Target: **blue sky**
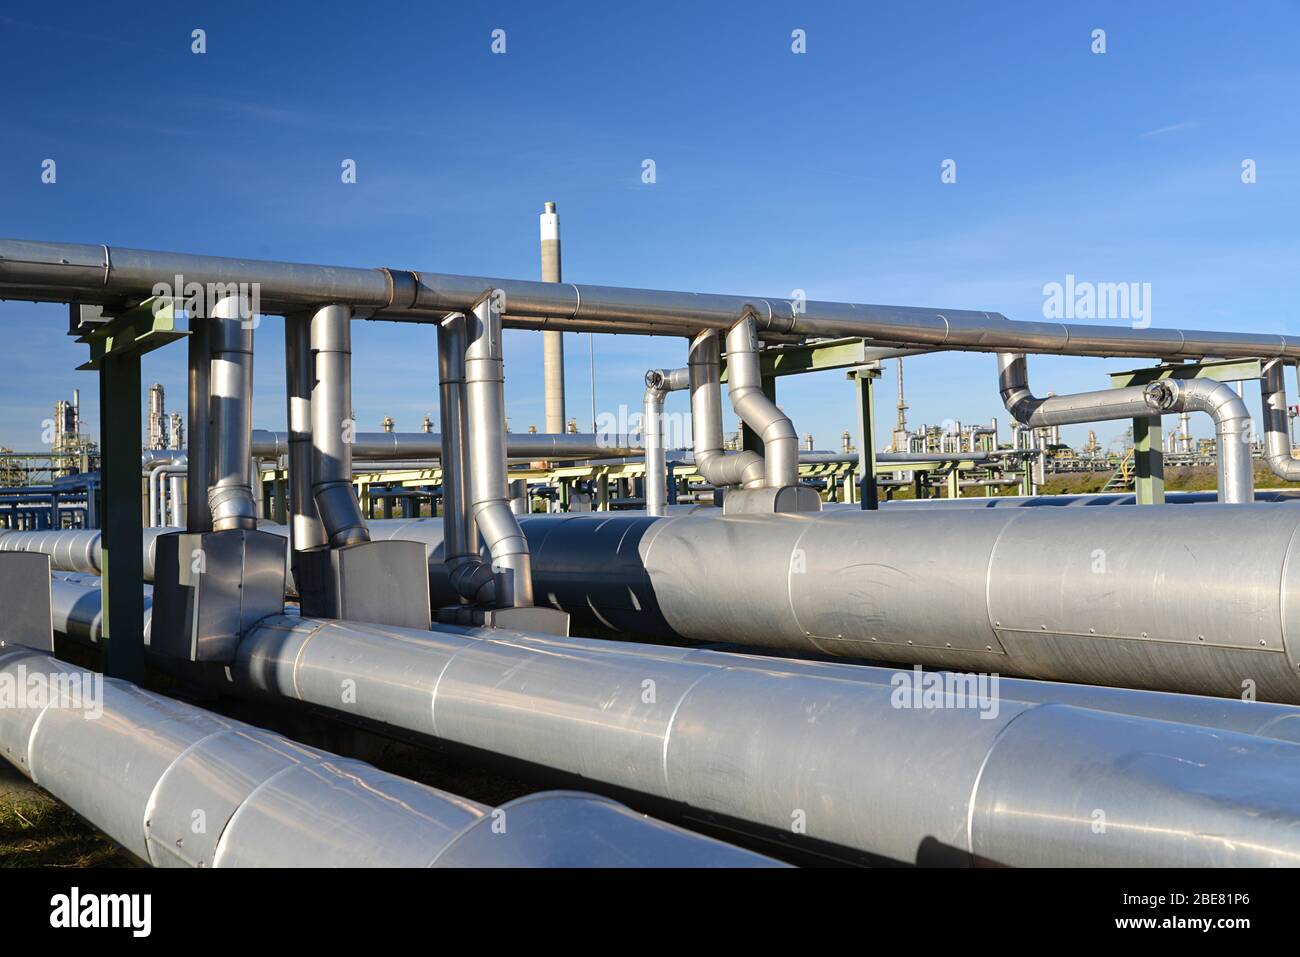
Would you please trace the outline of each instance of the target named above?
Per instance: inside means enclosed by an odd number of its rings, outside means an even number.
[[[1300,126],[1299,4],[1295,3],[419,3],[190,4],[134,3],[125,14],[103,4],[11,5],[0,15],[0,235],[284,260],[536,278],[539,210],[546,199],[560,204],[567,281],[775,296],[990,309],[1021,320],[1042,318],[1044,285],[1072,274],[1084,281],[1150,283],[1153,325],[1300,333]],[[6,362],[0,381],[0,444],[33,449],[54,403],[80,385],[87,425],[98,426],[94,376],[73,371],[85,350],[66,337],[65,307],[1,302]],[[406,431],[438,407],[432,328],[361,322],[354,326],[354,407],[363,430],[390,413]],[[908,362],[910,422],[1007,420],[997,400],[992,356],[951,354]],[[643,370],[685,361],[679,340],[597,337],[597,408],[639,407]],[[780,399],[800,430],[828,449],[855,420],[849,384],[836,371],[781,383]],[[540,337],[507,333],[507,400],[512,429],[542,424]],[[281,321],[268,318],[257,335],[255,424],[284,428]],[[1137,362],[1035,357],[1030,365],[1038,392],[1103,388],[1105,373]],[[166,385],[170,409],[182,411],[184,348],[175,346],[146,357],[143,379]],[[586,336],[568,338],[569,411],[587,428],[590,408]],[[892,362],[883,380],[877,425],[885,439],[894,419]],[[57,160],[57,183],[41,183],[43,159]],[[357,161],[357,183],[341,183],[342,160]],[[490,52],[492,30],[506,30],[506,54]],[[940,182],[943,160],[957,161],[957,183]],[[206,30],[207,53],[191,53],[193,29]],[[806,30],[807,53],[791,53],[793,29]],[[1257,183],[1241,183],[1242,160],[1256,161]],[[1106,30],[1106,53],[1091,53],[1093,29]],[[657,183],[640,181],[645,158],[656,161]],[[1097,427],[1103,443],[1123,435],[1117,423]]]

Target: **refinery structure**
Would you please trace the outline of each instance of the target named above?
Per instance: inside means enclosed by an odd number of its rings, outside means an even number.
[[[1046,866],[1252,866],[1300,864],[1300,509],[1287,377],[1300,358],[1300,339],[1279,335],[1014,320],[992,312],[579,285],[562,281],[559,211],[549,202],[540,213],[541,281],[266,261],[27,240],[0,240],[0,299],[63,303],[100,388],[100,434],[85,434],[77,396],[57,404],[50,447],[7,451],[0,498],[0,675],[59,688],[38,707],[0,709],[0,755],[139,860],[158,867],[908,864]],[[582,433],[565,403],[564,332],[668,337],[681,345],[678,366],[646,370],[640,429]],[[408,432],[389,415],[367,432],[353,416],[351,336],[359,320],[435,326],[423,422]],[[500,807],[304,742],[282,728],[338,725],[416,748],[447,747],[532,782]],[[984,353],[1002,419],[909,424],[903,370],[946,350]],[[778,404],[781,378],[829,370],[858,417],[837,448],[819,449]],[[544,422],[520,432],[507,427],[502,330],[529,330],[544,338]],[[285,408],[281,422],[253,422],[252,394],[262,315],[283,317]],[[1033,374],[1037,354],[1105,357],[1112,365],[1103,389],[1059,395]],[[185,413],[168,412],[161,384],[142,390],[140,356],[162,347],[187,353]],[[103,668],[102,722],[62,708]],[[689,396],[689,443],[676,442],[663,411],[671,391]],[[895,427],[874,428],[879,379],[896,377]],[[222,703],[253,702],[285,723],[262,727]],[[1177,469],[1209,476],[1202,490],[1166,488]],[[1083,474],[1094,490],[1063,494],[1053,484]],[[1265,415],[1256,426],[1243,399],[1258,388]],[[1062,426],[1088,430],[1079,449],[1062,442]],[[188,829],[193,807],[206,808],[205,832]],[[1193,439],[1193,419],[1210,423],[1214,439]],[[743,426],[725,434],[724,403]],[[155,291],[184,277],[175,297]]]

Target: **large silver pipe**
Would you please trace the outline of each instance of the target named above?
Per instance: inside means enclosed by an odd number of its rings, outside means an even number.
[[[1272,360],[1264,365],[1261,381],[1261,397],[1265,446],[1265,460],[1274,474],[1287,481],[1300,481],[1300,461],[1293,456],[1284,374],[1285,364],[1282,360]]]
[[[1216,433],[1216,458],[1219,500],[1228,503],[1251,503],[1254,497],[1254,476],[1252,456],[1253,425],[1250,413],[1242,399],[1229,384],[1208,379],[1194,378],[1161,380],[1146,386],[1147,390],[1164,412],[1206,412],[1214,420]]]
[[[511,509],[509,498],[505,434],[504,377],[500,315],[491,296],[479,302],[466,318],[465,386],[469,484],[475,522],[492,562],[494,585],[491,603],[502,608],[532,606],[533,596],[528,544]]]
[[[553,434],[562,434],[566,427],[565,396],[564,335],[562,331],[543,331],[543,365],[546,432]],[[546,202],[540,221],[541,278],[543,282],[560,283],[562,276],[561,244],[559,230],[559,220],[555,202]]]
[[[157,867],[244,867],[653,866],[772,866],[772,860],[640,815],[611,800],[577,792],[545,792],[514,800],[496,809],[285,738],[261,729],[19,647],[0,648],[0,675],[24,688],[43,687],[52,692],[0,710],[0,755],[139,859]]]
[[[717,330],[706,330],[693,337],[689,346],[688,369],[691,405],[694,461],[699,474],[715,486],[741,485],[752,488],[763,485],[765,472],[762,458],[752,451],[729,453],[724,451],[721,405],[721,348]]]
[[[258,447],[258,430],[253,431],[252,448],[255,455],[275,458],[286,457],[288,466],[288,491],[290,502],[289,526],[291,546],[290,568],[297,569],[297,552],[322,548],[328,544],[329,539],[319,515],[313,494],[312,395],[314,382],[311,343],[311,313],[294,312],[285,316],[286,419],[288,430],[284,435],[283,447],[269,452]]]
[[[644,637],[662,636],[1069,681],[1300,703],[1300,648],[1291,591],[1300,585],[1300,511],[1290,507],[1210,504],[1193,507],[1099,508],[1076,507],[994,508],[889,507],[867,516],[853,509],[833,509],[819,515],[721,517],[711,508],[656,518],[634,515],[529,517],[521,523],[533,546],[534,589],[581,627],[593,625]],[[424,521],[377,529],[376,535],[422,541],[435,552],[440,531]],[[448,589],[431,564],[431,587],[436,594]]]
[[[311,395],[312,494],[330,546],[339,547],[368,541],[369,537],[352,484],[352,438],[355,431],[351,403],[351,311],[346,305],[331,304],[320,308],[313,315],[309,326],[314,365],[314,384]]]
[[[253,364],[254,329],[257,320],[248,297],[241,292],[221,299],[215,306],[208,321],[211,355],[212,483],[207,494],[213,530],[255,529],[258,517],[250,479],[250,440],[252,424]]]
[[[1094,710],[1244,733],[1300,743],[1300,707],[1256,701],[1013,678],[999,676],[997,688],[998,700],[1032,704],[1067,704]],[[897,668],[781,657],[734,650],[720,650],[548,635],[530,636],[529,643],[562,653],[606,651],[639,656],[647,660],[695,662],[732,669],[817,676],[893,687],[915,673]],[[51,577],[52,605],[55,633],[84,644],[97,644],[102,638],[102,596],[99,577],[90,574],[56,573]],[[146,627],[151,613],[151,588],[145,588]]]
[[[726,337],[730,400],[737,415],[763,441],[764,484],[771,488],[797,485],[799,459],[798,436],[789,418],[763,393],[758,352],[757,326],[753,316],[747,316],[729,330]]]
[[[581,648],[514,633],[443,629],[430,632],[284,618],[264,621],[244,640],[230,679],[238,686],[339,710],[337,688],[345,678],[359,682],[355,716],[557,769],[770,829],[797,843],[799,833],[834,846],[902,861],[950,863],[980,858],[1007,864],[1262,864],[1300,861],[1300,797],[1278,779],[1300,778],[1300,751],[1291,743],[1064,706],[1001,702],[997,708],[959,707],[950,698],[938,708],[898,707],[893,688],[814,675],[651,657],[632,649]],[[1100,840],[1080,802],[1106,808],[1110,826]],[[1067,784],[1087,776],[1086,797]],[[502,715],[527,715],[527,720],[502,721]]]
[[[1237,357],[1300,358],[1300,337],[1291,336],[1009,320],[995,312],[758,298],[499,279],[397,270],[319,266],[146,251],[96,245],[0,240],[0,295],[15,299],[111,303],[153,295],[154,284],[182,275],[187,283],[256,283],[266,312],[294,305],[348,304],[371,316],[436,322],[449,313],[471,309],[490,290],[501,290],[504,324],[532,328],[689,335],[705,328],[726,330],[747,313],[755,315],[763,333],[800,336],[850,336],[919,348],[1161,358]]]
[[[646,373],[643,415],[643,426],[645,465],[645,501],[647,514],[656,516],[667,514],[667,480],[665,447],[663,431],[663,413],[665,398],[670,391],[685,389],[689,386],[689,372],[685,369],[651,370]]]
[[[566,459],[623,456],[640,454],[642,442],[638,436],[609,433],[561,434],[525,433],[506,433],[507,453],[511,459]],[[357,432],[351,445],[353,461],[372,459],[397,461],[417,459],[440,460],[442,440],[440,433]],[[269,458],[287,454],[290,438],[287,432],[255,429],[252,434],[253,455]]]
[[[231,689],[312,704],[343,715],[545,766],[760,828],[797,847],[807,838],[845,851],[910,862],[951,864],[981,860],[1017,865],[1252,865],[1294,863],[1300,856],[1300,801],[1290,780],[1300,781],[1296,709],[1101,689],[1063,689],[1068,704],[1034,702],[1035,693],[1050,695],[1054,686],[1011,682],[1018,699],[986,684],[950,683],[924,698],[906,689],[915,674],[896,671],[887,679],[850,666],[774,660],[688,649],[527,635],[502,630],[437,627],[430,631],[284,617],[264,620],[247,635],[226,678]],[[355,681],[355,704],[340,705],[337,688]],[[1106,810],[1106,828],[1095,827],[1098,806]]]

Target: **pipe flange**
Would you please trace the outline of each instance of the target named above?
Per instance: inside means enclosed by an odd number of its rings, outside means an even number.
[[[1178,399],[1179,391],[1175,380],[1158,380],[1148,384],[1143,392],[1147,402],[1156,412],[1167,412],[1172,410]]]

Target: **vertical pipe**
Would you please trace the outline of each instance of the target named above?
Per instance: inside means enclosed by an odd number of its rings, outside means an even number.
[[[312,439],[312,493],[330,545],[336,547],[367,542],[370,538],[352,484],[352,443],[356,426],[351,417],[351,345],[350,336],[351,308],[332,303],[322,307],[313,314],[310,325],[310,336],[314,367],[314,384],[311,395]]]
[[[565,403],[564,344],[562,331],[543,331],[545,413],[546,431],[552,434],[564,433],[566,416]],[[558,213],[554,202],[546,202],[540,218],[541,264],[541,278],[543,282],[560,283],[562,274]]]
[[[257,514],[250,481],[253,369],[253,337],[254,319],[247,296],[240,293],[222,298],[215,306],[210,320],[212,443],[213,478],[207,495],[214,531],[257,528]]]
[[[762,458],[750,450],[728,455],[723,450],[724,442],[721,407],[720,370],[720,343],[718,330],[709,329],[698,334],[690,340],[688,363],[689,386],[691,393],[691,406],[694,460],[699,474],[715,487],[742,484],[747,487],[761,487],[764,481],[764,463]]]
[[[798,484],[798,436],[790,420],[768,396],[764,394],[758,354],[757,322],[751,314],[735,324],[726,334],[730,401],[736,413],[763,444],[764,484],[771,489]]]
[[[466,443],[465,380],[466,320],[463,314],[453,314],[439,323],[437,335],[439,371],[442,502],[444,537],[444,562],[451,568],[470,562],[478,562],[479,554],[477,526],[474,521],[468,487],[469,463]]]
[[[530,558],[527,541],[509,505],[504,406],[504,379],[500,314],[495,295],[484,298],[466,318],[467,345],[465,363],[467,439],[470,464],[470,485],[475,520],[491,558],[495,581],[494,603],[499,607],[527,607],[533,604]]]
[[[643,416],[643,435],[645,462],[645,499],[647,515],[661,516],[666,514],[669,495],[667,468],[663,430],[663,409],[667,392],[685,388],[690,384],[687,369],[670,370],[651,370],[646,373]]]
[[[191,318],[188,341],[188,395],[187,494],[186,529],[191,533],[199,533],[212,530],[211,515],[202,491],[208,488],[210,476],[209,464],[210,402],[210,377],[211,367],[209,345],[211,320]]]
[[[323,547],[329,542],[312,494],[312,430],[311,399],[313,383],[310,332],[311,315],[307,312],[285,315],[285,351],[287,391],[288,471],[289,497],[292,511],[289,520],[291,548],[291,566],[296,574],[298,553]],[[304,577],[295,575],[299,588],[303,587]]]
[[[171,509],[170,524],[175,527],[184,527],[186,511],[186,506],[184,484],[185,479],[182,473],[174,469],[169,472],[170,499]]]

